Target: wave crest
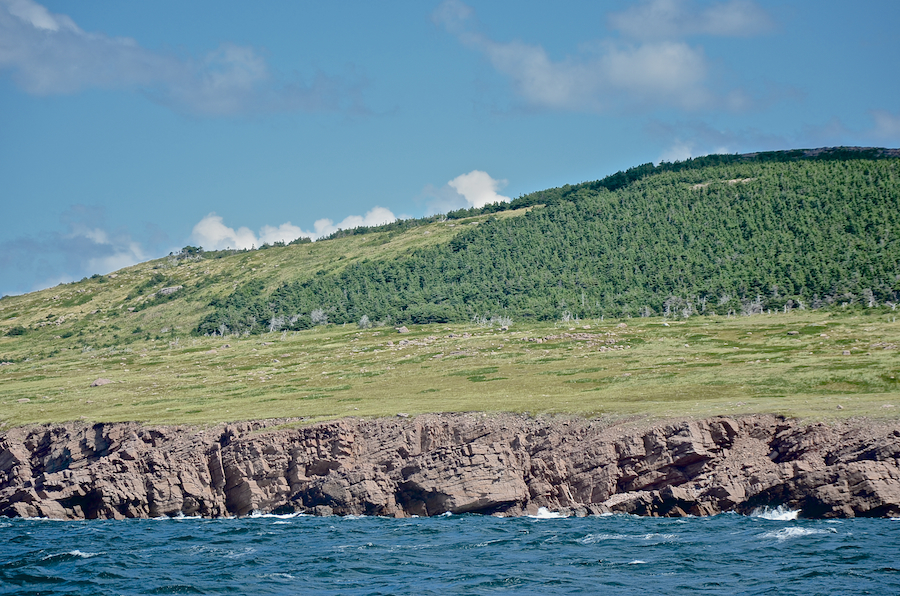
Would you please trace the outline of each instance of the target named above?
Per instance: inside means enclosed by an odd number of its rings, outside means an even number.
[[[782,505],[772,508],[767,506],[754,509],[749,516],[774,521],[791,521],[796,520],[801,512],[801,510],[792,510]]]

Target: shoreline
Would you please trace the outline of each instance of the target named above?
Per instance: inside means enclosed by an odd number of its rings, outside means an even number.
[[[512,414],[428,414],[408,418],[344,419],[284,429],[285,420],[252,421],[204,427],[145,425],[137,423],[68,423],[14,428],[0,434],[0,516],[63,519],[111,519],[192,516],[214,518],[262,513],[330,515],[433,516],[448,512],[535,516],[540,508],[575,516],[609,513],[627,513],[649,516],[705,516],[730,511],[746,514],[761,506],[799,509],[803,518],[900,517],[900,421],[853,420],[822,424],[768,415],[616,423],[578,418],[533,418]]]

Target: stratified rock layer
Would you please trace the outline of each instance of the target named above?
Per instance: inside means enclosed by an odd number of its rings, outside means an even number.
[[[707,515],[729,510],[745,512],[762,505],[785,505],[813,517],[900,516],[900,422],[808,424],[772,416],[670,421],[656,425],[625,424],[611,425],[589,420],[462,414],[374,420],[349,419],[292,429],[274,429],[275,421],[232,424],[212,428],[152,427],[132,423],[70,424],[12,429],[0,436],[0,515],[77,519],[173,516],[178,514],[208,516],[245,515],[255,511],[382,515],[399,517],[467,512],[517,514],[536,512],[539,506],[581,515],[614,511],[656,516]]]

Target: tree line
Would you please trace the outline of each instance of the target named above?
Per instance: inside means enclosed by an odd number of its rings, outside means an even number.
[[[835,305],[895,305],[900,295],[900,159],[851,151],[814,159],[781,153],[758,160],[735,156],[708,156],[684,165],[641,166],[617,178],[545,191],[542,206],[520,217],[488,220],[458,234],[446,244],[415,250],[398,259],[360,261],[342,270],[267,288],[253,281],[211,304],[215,308],[197,327],[198,333],[245,333],[304,328],[321,322],[355,323],[361,320],[391,324],[467,321],[475,317],[552,320],[565,316],[691,316],[697,314],[752,314],[776,309],[819,308]]]

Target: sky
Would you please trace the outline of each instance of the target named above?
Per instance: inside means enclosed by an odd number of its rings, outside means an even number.
[[[649,0],[552,2],[451,0],[288,2],[122,0],[0,0],[0,295],[19,294],[115,270],[193,245],[207,249],[244,248],[304,236],[318,238],[340,228],[375,224],[515,198],[533,191],[599,178],[642,163],[679,160],[706,154],[836,146],[900,146],[900,1]]]

